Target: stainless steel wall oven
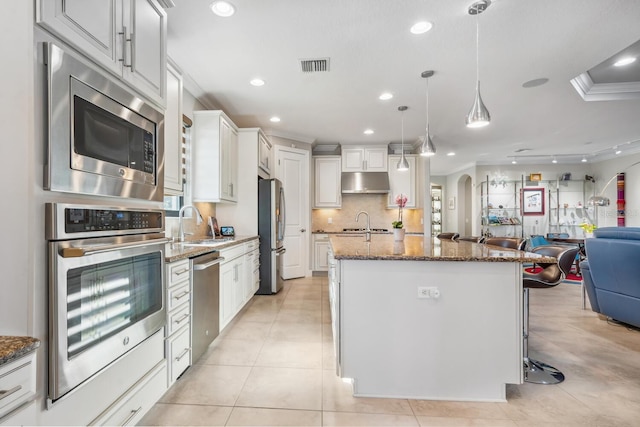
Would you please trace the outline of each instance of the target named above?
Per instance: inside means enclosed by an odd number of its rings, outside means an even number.
[[[123,87],[116,81],[81,57],[52,43],[46,43],[45,50],[47,89],[48,147],[45,162],[44,187],[48,190],[159,201],[163,200],[164,130],[164,117],[161,111]]]
[[[112,363],[156,332],[165,325],[165,305],[163,288],[164,264],[164,215],[162,210],[130,209],[56,203],[48,203],[46,207],[46,228],[49,256],[49,399],[56,400]]]

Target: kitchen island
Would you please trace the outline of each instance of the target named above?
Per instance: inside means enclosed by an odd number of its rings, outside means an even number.
[[[373,235],[369,243],[361,236],[330,236],[329,269],[330,304],[338,375],[352,379],[355,396],[471,401],[506,401],[506,384],[521,384],[523,379],[522,338],[522,264],[526,262],[555,262],[554,258],[542,257],[536,254],[466,242],[427,240],[430,244],[425,249],[422,236],[407,236],[403,242],[394,242],[392,235]]]

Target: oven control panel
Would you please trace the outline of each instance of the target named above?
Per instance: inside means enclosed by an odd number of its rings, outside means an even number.
[[[65,209],[65,233],[83,233],[89,231],[138,230],[142,232],[149,230],[154,230],[162,228],[163,214],[161,211],[147,211],[125,210],[80,208],[74,207]]]

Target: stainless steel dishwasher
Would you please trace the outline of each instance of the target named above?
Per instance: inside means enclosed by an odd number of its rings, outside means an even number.
[[[216,251],[195,257],[190,258],[190,266],[192,271],[193,289],[192,345],[192,362],[194,363],[199,359],[219,333],[219,263],[225,260],[223,257],[219,257],[219,252]]]

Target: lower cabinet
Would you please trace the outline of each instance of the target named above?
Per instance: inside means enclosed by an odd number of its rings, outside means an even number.
[[[329,238],[327,234],[313,234],[313,271],[328,271],[328,253],[330,244],[329,242]]]
[[[161,364],[137,383],[110,408],[97,419],[90,424],[95,425],[115,425],[119,426],[136,425],[149,410],[160,398],[166,390],[166,365]]]
[[[259,285],[259,271],[258,240],[256,239],[229,248],[221,249],[219,255],[226,260],[220,264],[220,330],[222,331],[226,326],[253,296],[257,290]]]
[[[167,387],[171,386],[176,380],[191,364],[191,299],[192,291],[189,260],[187,259],[166,264],[167,287],[166,303],[167,311],[167,321],[165,329],[165,344],[167,359]]]
[[[34,399],[36,395],[36,350],[26,355],[3,365],[0,368],[0,425],[32,425],[36,423]]]

